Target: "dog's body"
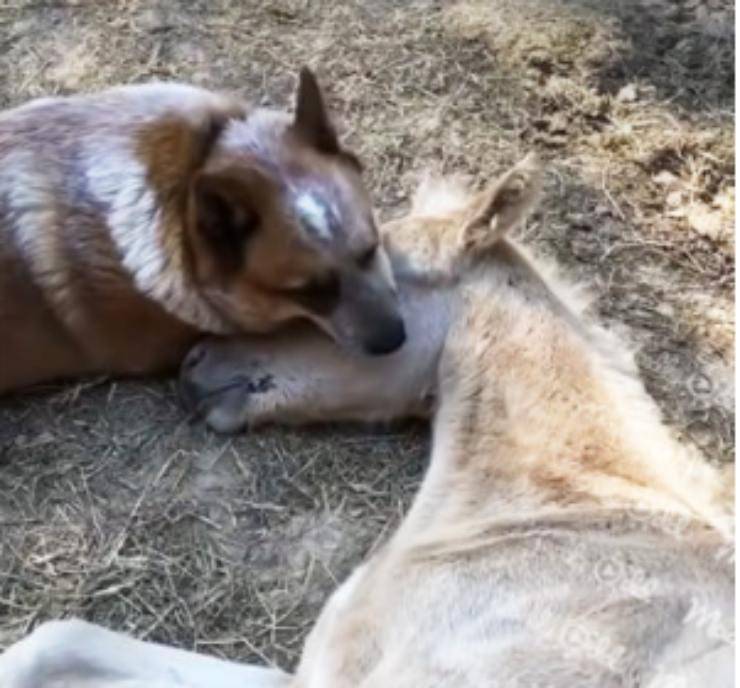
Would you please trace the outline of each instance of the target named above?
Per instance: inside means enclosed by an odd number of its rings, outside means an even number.
[[[45,625],[0,658],[10,688],[44,688],[61,685],[221,688],[420,688],[730,688],[733,680],[733,618],[732,546],[724,520],[730,513],[720,472],[687,453],[669,434],[630,363],[609,337],[581,319],[515,246],[500,238],[531,204],[539,172],[529,160],[514,168],[487,192],[451,212],[426,217],[419,209],[390,230],[402,253],[392,253],[402,291],[410,289],[422,303],[407,317],[412,333],[408,347],[383,361],[352,361],[328,342],[307,333],[300,369],[307,372],[303,384],[289,364],[270,358],[274,349],[246,342],[240,359],[237,348],[201,350],[184,374],[192,377],[200,366],[220,377],[213,404],[236,403],[223,385],[229,365],[232,379],[271,375],[273,386],[255,395],[242,388],[243,420],[290,419],[328,417],[349,401],[348,417],[387,404],[387,379],[401,397],[387,414],[413,409],[427,389],[437,388],[431,463],[413,506],[395,535],[350,576],[329,600],[310,635],[296,674],[239,666],[136,641],[78,621]],[[351,386],[366,376],[361,404]],[[425,370],[438,372],[422,385]],[[219,371],[216,358],[228,358]]]
[[[96,95],[39,100],[0,115],[0,392],[48,379],[98,372],[121,374],[149,373],[177,366],[198,333],[263,332],[293,318],[311,318],[346,346],[380,354],[401,344],[404,332],[396,308],[393,283],[382,251],[375,251],[378,238],[355,158],[339,147],[314,79],[307,70],[302,73],[294,119],[281,112],[248,109],[235,99],[180,84],[154,84],[116,88]]]

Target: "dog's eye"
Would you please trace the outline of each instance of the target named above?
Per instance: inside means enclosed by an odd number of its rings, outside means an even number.
[[[370,267],[376,257],[378,245],[374,245],[367,249],[357,256],[356,261],[357,265],[362,269],[366,269]]]
[[[324,277],[313,279],[300,289],[299,293],[306,298],[317,299],[331,298],[336,295],[339,289],[339,281],[336,275],[331,274]]]
[[[312,279],[294,288],[283,289],[283,293],[310,310],[319,313],[328,313],[333,309],[340,296],[340,281],[338,275],[331,273]]]

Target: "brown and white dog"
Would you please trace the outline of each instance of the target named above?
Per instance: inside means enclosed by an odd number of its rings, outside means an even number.
[[[406,339],[392,275],[378,235],[356,157],[340,146],[313,74],[305,68],[300,75],[295,115],[262,109],[250,111],[235,99],[186,85],[161,83],[121,87],[92,95],[42,99],[0,114],[0,392],[51,379],[92,373],[131,374],[151,373],[175,367],[200,333],[264,332],[294,318],[310,318],[348,350],[380,355],[399,348]]]

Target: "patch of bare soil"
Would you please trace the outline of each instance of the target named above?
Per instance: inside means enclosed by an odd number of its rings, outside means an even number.
[[[419,169],[466,173],[481,183],[533,147],[549,162],[544,206],[520,234],[525,244],[557,261],[564,273],[593,291],[595,312],[632,342],[647,386],[678,433],[701,446],[710,460],[733,460],[734,133],[733,5],[719,0],[621,0],[462,0],[444,3],[176,0],[115,2],[0,0],[0,108],[40,95],[95,89],[112,83],[176,78],[238,92],[256,103],[287,106],[301,64],[317,66],[351,143],[364,158],[376,199],[385,217],[403,212]],[[369,429],[272,430],[223,439],[184,421],[171,382],[97,382],[58,386],[0,400],[0,649],[46,618],[78,615],[136,635],[243,660],[293,663],[323,601],[341,578],[399,521],[421,477],[427,441],[423,427],[374,432]]]

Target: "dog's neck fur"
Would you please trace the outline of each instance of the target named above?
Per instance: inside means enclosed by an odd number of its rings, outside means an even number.
[[[174,187],[188,180],[173,179],[168,181],[173,186],[162,193],[150,185],[151,171],[122,145],[99,155],[92,151],[87,169],[87,183],[96,200],[107,209],[107,219],[124,268],[131,276],[138,290],[158,303],[172,315],[200,330],[220,334],[233,334],[239,329],[221,315],[217,304],[204,293],[194,279],[184,240],[187,233],[182,227],[184,220],[181,196],[185,189]],[[256,109],[247,119],[231,121],[212,145],[235,148],[246,155],[252,155],[268,169],[279,172],[279,137],[290,122],[290,117],[284,112]]]
[[[122,265],[139,292],[155,301],[173,316],[201,330],[225,334],[232,330],[203,297],[192,280],[188,269],[182,232],[174,231],[173,223],[182,223],[182,216],[169,212],[162,205],[147,180],[147,170],[125,150],[108,151],[99,157],[93,152],[86,168],[88,187],[96,202],[106,209],[106,219]]]

